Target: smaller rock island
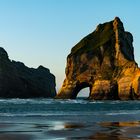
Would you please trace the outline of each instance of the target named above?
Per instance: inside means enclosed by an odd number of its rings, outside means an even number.
[[[123,24],[119,17],[115,17],[114,21],[107,22],[103,24],[99,24],[94,32],[91,33],[84,38],[76,45],[72,49],[70,54],[68,55],[67,60],[66,73],[66,77],[63,83],[62,87],[56,97],[62,99],[75,99],[79,91],[85,87],[89,87],[90,91],[89,95],[89,99],[102,100],[108,99],[114,100],[121,99],[119,100],[140,99],[140,70],[134,58],[133,37],[130,32],[125,31]]]
[[[21,62],[11,61],[8,56],[7,52],[1,47],[0,48],[0,98],[33,98],[42,97],[46,98],[50,97],[54,97],[56,96],[56,92],[55,85],[56,87],[55,81],[55,77],[54,75],[50,73],[49,69],[46,68],[42,66],[40,66],[36,69],[32,68],[29,68],[22,63]]]

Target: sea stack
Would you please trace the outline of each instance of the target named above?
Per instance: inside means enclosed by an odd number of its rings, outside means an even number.
[[[99,24],[94,32],[91,33],[84,38],[77,44],[73,47],[70,54],[68,55],[67,60],[66,72],[66,77],[60,90],[56,97],[56,98],[67,99],[75,99],[79,91],[85,87],[89,87],[90,91],[89,95],[89,99],[102,100],[116,100],[118,99],[123,100],[136,99],[140,99],[140,70],[134,58],[133,37],[130,32],[125,31],[122,21],[117,17],[112,21],[103,24]]]
[[[43,97],[45,98],[52,97],[56,96],[55,83],[55,77],[54,75],[50,73],[49,69],[46,68],[42,66],[40,66],[36,69],[32,68],[29,68],[22,63],[21,62],[11,61],[8,56],[7,52],[2,48],[0,46],[0,98],[32,98]]]

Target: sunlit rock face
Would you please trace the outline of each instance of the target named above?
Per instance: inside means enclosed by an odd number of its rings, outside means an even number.
[[[56,95],[55,84],[55,77],[54,75],[50,73],[49,69],[46,68],[42,66],[39,66],[37,69],[31,68],[26,67],[23,63],[14,61],[12,61],[8,58],[8,54],[7,53],[4,49],[0,47],[0,98],[30,98],[45,97],[45,98],[49,97],[53,97]]]
[[[132,34],[126,31],[125,30],[121,21],[117,16],[113,21],[98,25],[95,31],[88,35],[84,38],[76,45],[72,49],[70,54],[68,55],[67,60],[66,73],[66,77],[60,90],[56,97],[56,98],[60,98],[64,99],[65,98],[72,99],[76,98],[77,95],[80,90],[88,86],[90,90],[89,99],[95,99],[99,100],[104,99],[119,99],[123,100],[134,99],[139,99],[140,91],[140,71],[134,59],[133,37]]]

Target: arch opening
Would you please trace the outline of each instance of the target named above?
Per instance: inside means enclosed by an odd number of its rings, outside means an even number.
[[[77,84],[73,92],[73,97],[72,98],[74,99],[78,97],[81,97],[88,98],[90,94],[91,88],[90,84],[86,82],[82,82],[82,83]]]
[[[89,97],[90,93],[90,88],[88,87],[81,89],[77,95],[76,99],[77,98],[82,98],[87,99]]]

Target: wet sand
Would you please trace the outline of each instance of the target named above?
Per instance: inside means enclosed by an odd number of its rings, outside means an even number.
[[[95,140],[139,140],[140,138],[140,123],[139,121],[131,122],[111,122],[87,123],[73,122],[69,122],[55,121],[57,122],[51,121],[53,122],[45,122],[44,124],[40,123],[18,123],[0,123],[0,140],[45,140],[50,139],[48,140],[63,139],[69,140],[74,139],[79,139],[84,140],[88,139]]]
[[[138,101],[93,101],[89,102],[82,99],[72,100],[67,100],[33,99],[26,100],[16,99],[9,100],[1,99],[0,102],[0,140],[72,140],[118,140],[140,140],[140,102]]]

